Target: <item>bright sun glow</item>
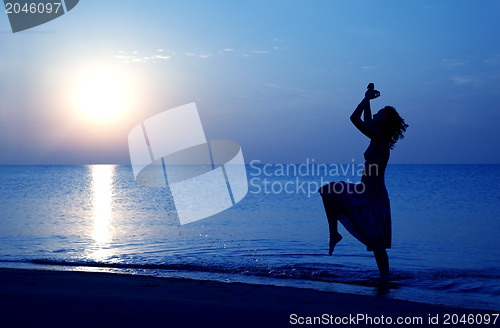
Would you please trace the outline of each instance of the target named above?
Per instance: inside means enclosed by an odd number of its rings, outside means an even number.
[[[120,71],[107,68],[93,68],[83,73],[77,83],[74,96],[75,106],[80,117],[96,123],[100,123],[113,122],[125,118],[128,114],[131,104],[131,99],[132,89],[128,83],[126,77]]]

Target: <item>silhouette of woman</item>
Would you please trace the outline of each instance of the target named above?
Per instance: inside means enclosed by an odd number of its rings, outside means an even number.
[[[342,181],[330,183],[321,187],[319,191],[322,197],[329,225],[330,238],[329,245],[329,255],[331,256],[335,246],[342,238],[337,229],[338,221],[356,238],[366,246],[368,251],[373,251],[380,274],[383,278],[389,274],[389,262],[386,249],[391,247],[391,222],[390,203],[385,184],[384,175],[391,151],[397,141],[402,138],[408,126],[393,107],[387,106],[381,109],[372,117],[370,105],[370,100],[379,97],[380,93],[374,89],[374,84],[370,83],[363,99],[354,111],[350,118],[353,124],[365,135],[370,139],[370,143],[364,154],[365,162],[361,183],[357,184]],[[360,118],[363,112],[363,120]]]

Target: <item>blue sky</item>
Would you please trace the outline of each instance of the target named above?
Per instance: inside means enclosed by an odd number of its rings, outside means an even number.
[[[276,163],[302,163],[308,159],[326,163],[360,162],[368,141],[350,123],[349,116],[363,96],[367,84],[372,81],[383,95],[372,103],[373,109],[394,105],[410,126],[405,139],[399,142],[391,156],[391,163],[500,163],[498,148],[500,112],[500,46],[498,14],[500,7],[499,1],[162,1],[112,1],[82,0],[72,11],[53,21],[29,30],[12,34],[6,14],[0,15],[0,164],[64,164],[129,163],[127,133],[142,120],[169,108],[196,101],[208,139],[232,139],[241,144],[247,163],[254,159]],[[127,83],[123,93],[130,105],[126,113],[105,123],[84,119],[74,110],[76,93],[81,86],[79,77],[98,69],[108,70]]]

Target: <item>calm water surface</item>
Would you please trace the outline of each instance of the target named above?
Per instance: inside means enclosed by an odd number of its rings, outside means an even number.
[[[333,257],[328,257],[328,240],[327,223],[320,196],[315,191],[322,181],[342,180],[359,181],[358,171],[345,166],[335,174],[332,170],[317,172],[314,166],[302,166],[302,171],[281,171],[279,166],[248,165],[249,193],[242,201],[232,208],[215,216],[180,227],[168,188],[147,188],[136,185],[130,166],[0,166],[0,266],[114,272],[291,286],[364,294],[370,294],[433,303],[500,310],[500,247],[498,240],[500,229],[500,165],[389,165],[386,175],[387,186],[391,200],[393,223],[393,247],[388,251],[393,275],[389,283],[381,284],[372,254],[341,227],[340,231],[344,238],[336,248]]]

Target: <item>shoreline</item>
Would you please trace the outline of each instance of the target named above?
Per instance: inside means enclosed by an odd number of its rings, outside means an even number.
[[[260,327],[282,327],[305,326],[308,320],[318,317],[317,325],[337,325],[334,320],[361,315],[374,321],[382,318],[421,318],[423,322],[420,326],[428,324],[429,316],[438,318],[439,326],[444,323],[445,315],[481,315],[499,313],[492,310],[466,309],[372,296],[320,291],[310,289],[184,279],[92,272],[36,270],[0,268],[0,327],[144,327],[151,325],[174,327]],[[347,326],[368,326],[370,322],[361,320],[354,325],[352,320]],[[500,319],[495,323],[500,326]]]

